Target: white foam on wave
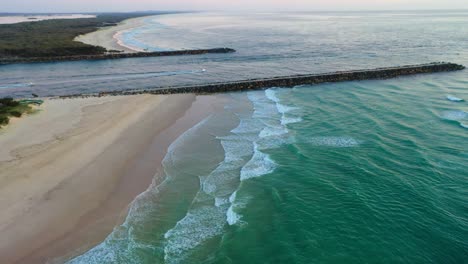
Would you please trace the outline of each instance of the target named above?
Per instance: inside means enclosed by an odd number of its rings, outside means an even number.
[[[288,129],[283,126],[279,126],[271,127],[273,126],[268,126],[263,129],[262,130],[259,135],[260,138],[264,138],[268,137],[279,136],[287,134],[289,132]]]
[[[237,197],[237,192],[239,191],[235,191],[229,198],[230,206],[227,211],[226,214],[227,221],[230,226],[235,225],[239,223],[242,217],[243,216],[235,211],[242,207],[246,206],[245,205],[238,202]]]
[[[278,103],[276,105],[279,112],[283,114],[285,114],[296,110],[299,108],[295,107],[288,106]]]
[[[275,103],[270,100],[265,96],[266,91],[264,92],[260,91],[248,92],[248,99],[252,102],[254,110],[252,117],[254,120],[258,119],[264,122],[271,120],[279,120],[280,116]]]
[[[288,117],[284,116],[281,121],[282,126],[283,125],[287,125],[290,124],[299,123],[303,121],[304,120],[300,117]]]
[[[175,227],[167,232],[164,236],[167,242],[164,249],[165,257],[165,263],[179,263],[185,259],[190,251],[210,239],[222,234],[224,230],[226,213],[224,208],[212,206],[204,206],[202,207],[193,209],[188,212],[184,218],[177,223]]]
[[[302,122],[303,120],[300,116],[293,114],[295,112],[300,109],[297,107],[288,106],[286,105],[281,103],[281,101],[277,95],[277,88],[270,88],[265,91],[265,96],[276,104],[277,111],[281,114],[281,120],[280,124],[283,126],[290,124]]]
[[[263,128],[262,123],[258,122],[258,121],[251,118],[244,118],[240,119],[240,125],[239,123],[238,127],[234,128],[231,132],[237,134],[247,134],[249,133],[254,134],[258,134],[258,132]]]
[[[237,224],[241,218],[241,217],[242,216],[234,211],[234,207],[235,206],[231,205],[226,213],[227,223],[232,226],[233,225]]]
[[[270,88],[266,90],[265,89],[265,94],[267,98],[276,103],[279,103],[280,101],[280,100],[277,96],[276,92],[276,88]]]
[[[269,98],[265,98],[265,92],[259,91],[249,91],[248,93],[247,91],[247,96],[250,101],[255,104],[257,102],[262,101],[266,101],[264,100]]]
[[[110,263],[117,263],[118,259],[116,252],[109,250],[107,245],[105,243],[101,243],[83,255],[79,256],[65,263],[72,264],[89,264]]]
[[[468,129],[468,123],[464,123],[460,122],[460,126],[464,128]]]
[[[463,111],[457,110],[449,110],[451,111],[446,111],[442,112],[441,117],[442,118],[447,120],[456,121],[460,121],[466,119],[468,119],[468,113]]]
[[[202,183],[202,188],[204,192],[217,198],[231,195],[238,187],[239,173],[241,167],[245,165],[246,161],[253,153],[253,142],[258,138],[259,128],[255,122],[251,122],[246,119],[241,119],[238,126],[231,131],[231,135],[216,138],[219,139],[224,151],[224,159],[213,172],[210,173]]]
[[[239,172],[240,168],[244,165],[246,161],[240,157],[231,157],[229,158],[226,156],[225,160],[218,165],[216,169],[211,172],[202,182],[201,185],[202,191],[212,196],[216,199],[223,199],[228,196],[232,194],[238,187],[239,179]]]
[[[244,157],[251,155],[253,152],[253,145],[250,137],[246,137],[242,135],[230,135],[232,136],[219,137],[225,153],[225,161],[233,161],[242,159]]]
[[[220,207],[229,203],[229,199],[222,197],[216,197],[215,200],[215,205],[216,207]]]
[[[257,141],[258,150],[262,151],[276,149],[286,144],[293,144],[295,141],[295,137],[289,135],[289,132],[288,134],[284,134],[280,136],[269,137],[261,138]]]
[[[355,147],[361,144],[360,143],[360,142],[355,139],[354,138],[345,136],[346,137],[337,137],[326,136],[322,137],[313,137],[306,140],[305,139],[306,142],[316,146],[335,147],[341,148],[348,147]]]
[[[454,102],[460,102],[464,101],[464,99],[456,97],[451,95],[447,95],[446,98],[451,101]]]
[[[241,181],[253,178],[262,176],[273,172],[277,166],[275,162],[269,157],[269,155],[264,153],[258,149],[258,146],[255,142],[254,147],[254,154],[249,162],[241,169],[241,173],[240,177]]]
[[[236,200],[237,196],[237,191],[233,192],[229,198],[229,202],[232,203]]]

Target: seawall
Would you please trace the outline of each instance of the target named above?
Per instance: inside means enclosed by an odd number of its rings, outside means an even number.
[[[69,56],[47,57],[19,58],[21,57],[9,58],[0,58],[0,65],[14,64],[23,63],[34,63],[57,62],[70,61],[93,60],[102,60],[117,59],[128,58],[151,57],[171,56],[190,55],[195,55],[215,53],[232,53],[236,50],[229,48],[215,48],[213,49],[207,49],[185,50],[170,51],[150,52],[122,53],[112,53],[93,55],[79,55]]]
[[[285,76],[279,77],[260,79],[253,79],[231,82],[222,82],[203,85],[163,87],[141,90],[131,90],[104,92],[93,94],[78,94],[66,96],[61,96],[61,98],[85,96],[127,95],[138,94],[169,94],[192,93],[204,94],[209,93],[216,93],[240,91],[265,89],[271,87],[292,87],[300,85],[312,85],[314,84],[351,81],[385,79],[421,74],[456,71],[465,69],[464,65],[442,62],[425,64],[373,69],[364,70],[347,71],[319,74]]]

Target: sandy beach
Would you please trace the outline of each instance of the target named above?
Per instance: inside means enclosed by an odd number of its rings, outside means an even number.
[[[123,21],[116,26],[108,27],[100,29],[100,30],[76,37],[75,40],[81,42],[91,45],[104,47],[108,50],[116,50],[126,52],[139,52],[143,51],[136,48],[127,46],[122,43],[119,39],[119,35],[121,32],[129,30],[140,26],[144,24],[143,21],[148,17],[137,17],[139,18],[134,18]]]
[[[46,100],[39,113],[17,120],[0,132],[0,207],[2,213],[0,217],[0,258],[3,263],[43,263],[60,262],[84,251],[102,241],[125,216],[127,207],[136,196],[148,188],[159,169],[168,147],[178,136],[214,111],[217,107],[212,96],[179,95],[171,96],[138,95],[134,96]]]

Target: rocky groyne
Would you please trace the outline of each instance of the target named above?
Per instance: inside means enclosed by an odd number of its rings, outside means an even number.
[[[70,56],[48,57],[44,57],[22,58],[18,57],[12,58],[0,58],[0,65],[14,64],[23,63],[33,63],[56,62],[70,61],[93,60],[103,60],[116,59],[129,58],[152,57],[170,56],[193,55],[197,55],[215,53],[232,53],[236,50],[229,48],[215,48],[213,49],[207,49],[185,50],[170,51],[150,52],[122,53],[110,53],[95,55],[82,55]]]
[[[168,94],[191,93],[204,94],[264,89],[272,87],[292,87],[300,85],[311,85],[315,84],[350,81],[386,79],[419,74],[456,71],[465,69],[464,65],[442,62],[426,64],[373,69],[350,71],[345,71],[321,74],[299,75],[259,79],[253,79],[240,81],[215,83],[203,85],[185,86],[163,87],[141,90],[132,90],[104,92],[93,94],[78,94],[66,96],[61,96],[60,98],[91,96],[123,95],[146,94]]]

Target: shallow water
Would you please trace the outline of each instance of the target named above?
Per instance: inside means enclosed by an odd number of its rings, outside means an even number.
[[[163,163],[165,181],[159,185],[155,184],[133,202],[127,219],[100,245],[73,259],[69,263],[465,263],[468,259],[467,181],[468,161],[468,103],[452,99],[468,99],[468,75],[466,71],[417,76],[381,81],[350,82],[229,94],[224,110],[209,117],[188,131],[172,144]],[[461,63],[468,62],[466,47],[468,18],[464,12],[438,13],[327,13],[239,15],[193,14],[162,16],[149,20],[147,26],[125,36],[127,41],[157,49],[202,48],[225,46],[236,48],[238,53],[180,57],[33,65],[0,66],[1,86],[34,82],[35,86],[0,89],[0,93],[18,95],[30,93],[58,94],[216,81],[337,70],[367,68],[445,60]]]

